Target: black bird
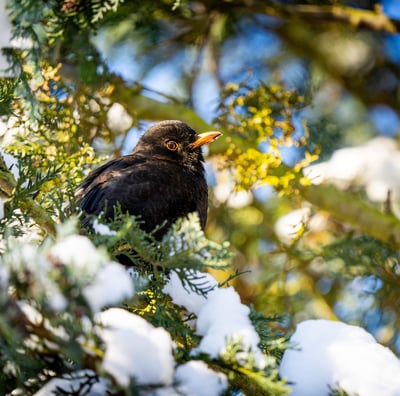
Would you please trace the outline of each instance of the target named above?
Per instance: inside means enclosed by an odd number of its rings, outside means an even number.
[[[198,212],[202,228],[204,228],[207,220],[208,192],[203,164],[204,160],[201,146],[212,141],[222,134],[216,131],[198,134],[184,122],[173,120],[158,122],[145,132],[131,154],[111,160],[88,175],[76,190],[76,197],[85,215],[80,222],[85,227],[90,226],[91,219],[89,215],[100,215],[103,211],[106,218],[112,219],[114,215],[114,208],[118,203],[123,211],[139,217],[142,222],[141,228],[148,232],[153,231],[157,226],[164,225],[155,235],[159,239],[178,218],[183,217],[192,212]]]

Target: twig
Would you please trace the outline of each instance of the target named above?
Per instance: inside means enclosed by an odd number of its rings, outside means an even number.
[[[55,223],[47,212],[31,198],[26,198],[25,200],[21,201],[20,206],[21,211],[29,215],[39,226],[43,230],[50,236],[55,237],[56,233]],[[0,153],[0,197],[4,199],[12,199],[13,195],[14,195],[17,183],[12,173],[7,166],[2,155]]]
[[[298,186],[298,190],[303,198],[320,208],[329,212],[338,219],[352,225],[358,230],[378,239],[395,249],[400,249],[400,220],[388,213],[385,213],[378,209],[360,200],[353,199],[348,192],[341,191],[332,186],[326,186],[321,185],[317,186]]]
[[[328,22],[341,22],[352,26],[356,28],[364,27],[376,31],[391,33],[396,33],[400,31],[400,21],[388,17],[383,11],[381,7],[377,7],[373,10],[358,9],[341,5],[307,5],[303,4],[297,5],[286,5],[275,2],[270,2],[266,5],[261,4],[261,2],[250,7],[254,11],[260,12],[283,19],[299,19],[320,24]]]

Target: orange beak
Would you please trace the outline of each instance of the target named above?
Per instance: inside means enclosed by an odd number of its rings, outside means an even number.
[[[218,131],[212,131],[203,133],[197,135],[197,139],[192,143],[191,142],[190,146],[192,149],[202,146],[202,145],[210,143],[222,135],[222,133]]]

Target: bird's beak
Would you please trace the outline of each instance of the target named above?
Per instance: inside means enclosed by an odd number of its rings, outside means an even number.
[[[212,131],[203,133],[197,135],[197,139],[192,143],[189,146],[193,149],[209,143],[213,141],[223,134],[222,133],[218,131]]]

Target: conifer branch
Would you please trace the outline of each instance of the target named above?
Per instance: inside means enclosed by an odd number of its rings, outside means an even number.
[[[47,211],[39,205],[31,198],[27,198],[27,199],[21,202],[20,207],[21,211],[29,215],[40,228],[48,235],[54,238],[56,235],[56,228],[55,223],[49,215]]]
[[[10,170],[8,168],[3,157],[4,156],[0,154],[0,197],[3,198],[10,198],[12,195],[15,189],[16,185],[17,184],[14,176]]]
[[[47,235],[54,237],[56,234],[55,224],[46,210],[39,205],[31,197],[25,197],[20,203],[20,208],[22,212],[28,214]],[[16,189],[17,183],[14,176],[7,166],[2,155],[0,154],[0,198],[12,199]]]
[[[284,5],[276,2],[269,2],[269,4],[265,5],[259,3],[251,7],[253,10],[284,19],[301,20],[320,24],[328,22],[338,22],[349,25],[355,28],[363,27],[371,30],[389,33],[395,33],[399,31],[400,27],[400,21],[389,18],[382,10],[380,6],[373,10],[357,9],[339,4],[331,5],[305,4]]]
[[[338,190],[332,186],[302,186],[298,185],[298,190],[302,197],[311,203],[322,209],[327,211],[340,220],[350,224],[360,231],[376,238],[395,249],[400,249],[400,221],[394,216],[365,203],[358,199],[353,199],[349,193]]]
[[[298,190],[303,197],[311,203],[329,212],[340,220],[351,224],[359,230],[368,234],[378,239],[394,248],[400,248],[400,222],[392,215],[383,213],[379,210],[369,205],[358,200],[349,199],[349,194],[338,190],[331,186],[310,186],[306,187],[298,185]],[[112,97],[136,115],[149,120],[158,120],[166,117],[171,118],[176,114],[176,117],[189,123],[199,130],[208,130],[213,127],[203,120],[193,111],[183,105],[179,105],[175,103],[163,103],[144,96],[134,88],[127,87],[121,82],[117,81],[113,89]],[[229,139],[221,139],[215,143],[211,149],[214,154],[223,153],[228,147]]]

